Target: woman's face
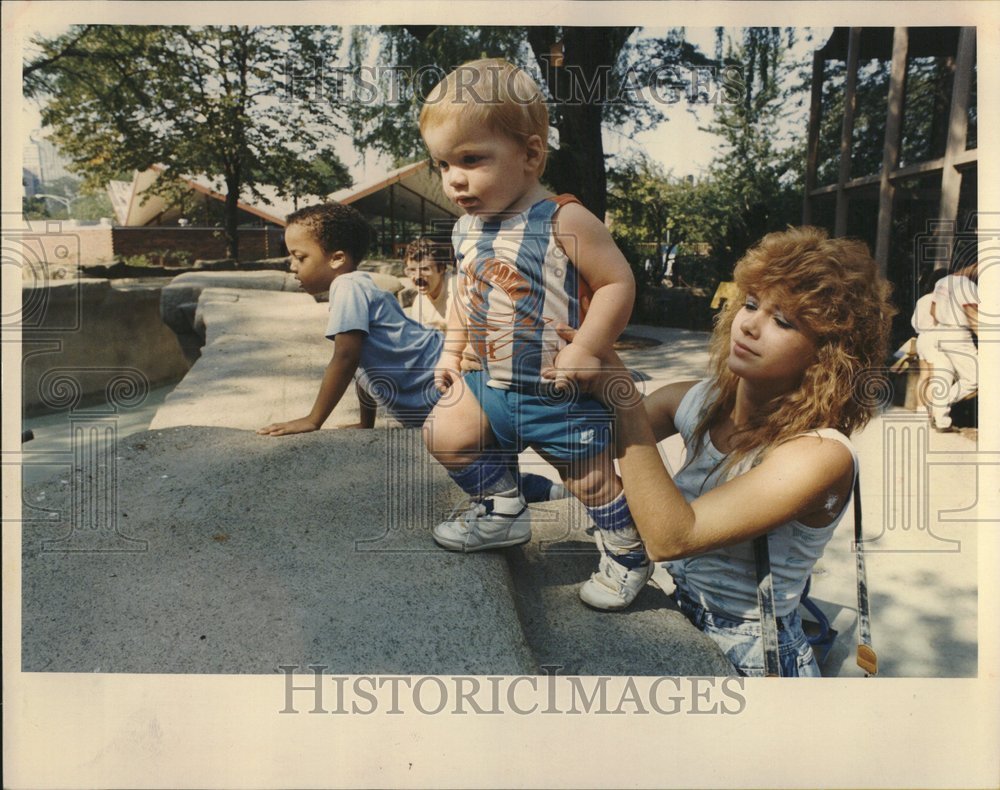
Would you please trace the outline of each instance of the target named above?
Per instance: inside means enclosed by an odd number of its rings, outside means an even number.
[[[805,372],[816,360],[816,345],[813,337],[794,316],[785,313],[780,304],[769,294],[757,295],[750,293],[732,323],[728,364],[733,373],[750,383],[762,385],[775,392],[785,392],[793,389],[799,385]]]

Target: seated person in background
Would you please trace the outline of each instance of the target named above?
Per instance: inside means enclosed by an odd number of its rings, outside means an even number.
[[[427,237],[420,237],[410,243],[407,247],[404,260],[404,274],[411,279],[418,293],[411,306],[406,311],[408,316],[425,326],[443,331],[447,328],[447,314],[453,287],[454,275],[451,269],[453,262],[451,243],[439,243]]]
[[[372,231],[357,210],[334,202],[306,207],[288,215],[284,239],[292,260],[291,269],[304,290],[313,295],[329,292],[330,315],[325,336],[334,341],[334,352],[309,415],[297,419],[271,424],[256,431],[261,435],[278,436],[317,431],[324,423],[355,379],[362,408],[360,423],[340,427],[373,428],[378,404],[406,427],[420,427],[441,396],[434,384],[434,371],[443,347],[443,333],[427,328],[406,317],[396,297],[377,287],[368,273],[356,270],[368,251]],[[539,475],[521,475],[521,484],[528,500],[533,502],[565,497],[564,488]],[[508,458],[512,474],[517,475],[516,462]]]
[[[953,431],[951,409],[953,404],[976,393],[978,389],[978,367],[977,350],[972,337],[978,333],[978,310],[979,298],[977,284],[978,265],[973,265],[939,280],[934,288],[931,315],[934,321],[933,338],[933,352],[934,378],[942,378],[948,392],[944,398],[934,398],[930,408],[934,430],[940,432]]]
[[[934,345],[934,320],[931,309],[934,299],[933,291],[937,282],[948,274],[945,269],[935,269],[925,279],[925,294],[916,301],[910,324],[916,334],[916,352],[919,362],[919,373],[916,398],[918,408],[929,408],[929,400],[927,390],[928,384],[933,374],[934,360],[938,353]]]
[[[453,300],[455,290],[454,257],[450,241],[440,242],[428,237],[419,237],[407,246],[404,261],[404,274],[411,279],[418,293],[406,313],[409,317],[427,327],[445,332],[447,328],[448,312]],[[461,370],[466,371],[480,369],[479,361],[468,345],[462,355]]]

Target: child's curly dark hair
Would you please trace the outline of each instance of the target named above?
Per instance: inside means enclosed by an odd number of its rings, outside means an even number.
[[[325,253],[330,254],[339,251],[346,252],[355,264],[360,263],[367,253],[373,236],[370,226],[360,213],[349,206],[334,202],[306,206],[286,216],[287,225],[300,224],[309,228]]]

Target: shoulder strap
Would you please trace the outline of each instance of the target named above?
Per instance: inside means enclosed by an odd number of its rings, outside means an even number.
[[[780,665],[772,574],[770,565],[767,538],[767,533],[754,539],[753,543],[757,580],[757,591],[761,626],[765,673],[769,677],[780,677]],[[854,484],[855,548],[857,575],[858,621],[859,641],[857,652],[857,663],[865,672],[866,677],[874,676],[878,670],[877,655],[872,645],[869,603],[863,549],[862,526],[862,514],[859,475],[856,475]]]
[[[854,490],[855,550],[857,573],[858,616],[859,642],[857,653],[857,663],[865,672],[867,677],[877,674],[878,668],[877,654],[872,646],[870,616],[863,548],[862,527],[862,514],[859,476],[855,476]]]
[[[765,677],[780,677],[780,664],[772,573],[769,560],[768,533],[754,539],[753,543],[757,580],[757,591],[764,656]]]
[[[569,193],[561,193],[563,194],[555,195],[549,199],[554,202],[559,207],[572,203],[582,203],[577,197]]]

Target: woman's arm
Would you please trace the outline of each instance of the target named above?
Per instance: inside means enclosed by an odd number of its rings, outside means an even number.
[[[658,440],[677,430],[673,422],[682,398],[694,383],[687,382],[666,386],[649,397],[648,404],[642,400],[629,373],[614,351],[603,356],[601,374],[591,391],[614,411],[616,451],[623,488],[635,523],[651,560],[661,561],[694,555],[719,547],[749,540],[792,519],[820,528],[833,521],[850,495],[855,466],[851,452],[839,441],[808,436],[799,437],[770,450],[759,465],[688,503],[669,475],[656,445]],[[570,341],[573,330],[561,325],[560,335]]]
[[[658,442],[677,433],[674,420],[681,402],[686,394],[697,382],[693,381],[686,381],[669,384],[653,392],[643,400],[648,419],[656,441]]]
[[[719,547],[745,541],[794,519],[820,526],[833,520],[850,494],[854,469],[852,453],[840,442],[813,437],[800,437],[771,450],[758,466],[688,503],[671,479],[658,453],[653,427],[642,404],[616,407],[616,438],[622,482],[632,515],[651,559],[657,561],[689,556]]]

